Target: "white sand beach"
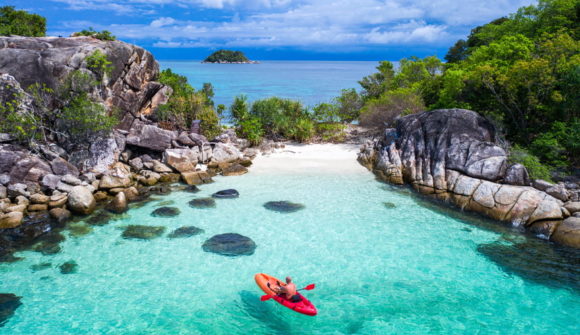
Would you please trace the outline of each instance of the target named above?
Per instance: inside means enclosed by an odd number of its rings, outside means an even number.
[[[360,173],[367,170],[357,162],[357,155],[360,149],[360,145],[352,144],[302,144],[292,143],[287,145],[282,149],[277,149],[274,153],[266,155],[260,155],[254,160],[253,165],[250,169],[250,173],[254,173],[267,174],[272,172],[279,173],[285,170],[294,174],[338,173],[342,174],[355,173]]]

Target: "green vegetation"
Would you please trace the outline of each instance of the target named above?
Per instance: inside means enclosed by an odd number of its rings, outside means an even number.
[[[91,27],[87,30],[86,29],[79,32],[74,32],[71,36],[75,37],[82,36],[89,36],[100,40],[107,41],[112,41],[116,40],[116,36],[112,35],[113,34],[109,31],[105,30],[98,32],[100,31],[96,31]]]
[[[212,63],[246,63],[251,61],[245,56],[243,52],[239,51],[223,50],[223,49],[215,52],[206,58],[203,62]]]
[[[43,37],[46,33],[46,18],[36,14],[31,14],[23,10],[16,10],[11,6],[0,7],[0,36],[17,35],[35,37]]]
[[[22,97],[14,93],[9,102],[0,107],[0,131],[9,133],[24,143],[32,144],[36,141],[42,141],[46,142],[49,137],[66,138],[69,143],[76,144],[86,143],[96,137],[108,134],[118,122],[117,116],[108,114],[104,105],[95,102],[89,94],[101,84],[101,78],[97,72],[93,73],[75,70],[68,75],[58,88],[54,90],[38,83],[30,86],[27,90],[33,101],[33,108],[18,108]],[[87,58],[87,64],[91,64],[89,59],[98,60],[93,70],[105,72],[110,71],[110,64],[104,54],[97,51]]]
[[[171,69],[166,69],[160,73],[159,83],[160,82],[171,87],[173,92],[167,104],[161,106],[155,111],[155,115],[160,122],[160,125],[167,129],[188,129],[194,120],[201,120],[201,127],[203,135],[211,139],[220,134],[221,130],[219,123],[219,117],[213,107],[214,103],[211,99],[213,96],[213,87],[209,84],[204,84],[203,90],[197,91],[187,82],[187,78],[171,71]]]
[[[449,62],[445,64],[435,57],[402,59],[397,71],[390,62],[380,62],[377,73],[364,78],[359,82],[362,88],[360,94],[364,102],[360,117],[360,124],[380,127],[391,124],[396,117],[426,109],[447,108],[468,108],[479,112],[500,124],[506,131],[505,137],[515,146],[512,155],[529,169],[532,175],[548,178],[550,169],[578,167],[580,160],[580,113],[580,40],[580,3],[576,0],[540,0],[537,6],[523,7],[514,14],[473,29],[467,40],[461,40],[451,47],[445,58]]]
[[[244,95],[235,98],[230,108],[230,112],[236,127],[238,135],[247,139],[254,145],[258,145],[266,137],[278,140],[283,139],[294,140],[300,142],[308,142],[317,136],[326,141],[343,141],[345,137],[345,125],[341,123],[345,114],[347,119],[353,116],[349,113],[340,114],[346,110],[351,111],[346,103],[352,102],[346,98],[341,100],[344,104],[337,102],[333,104],[328,103],[320,104],[310,110],[297,101],[273,97],[255,101],[250,105]],[[350,90],[346,94],[350,94]]]

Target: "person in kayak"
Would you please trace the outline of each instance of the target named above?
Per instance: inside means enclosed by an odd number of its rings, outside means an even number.
[[[299,302],[301,301],[301,297],[297,293],[296,285],[292,282],[292,278],[288,275],[286,278],[286,285],[282,285],[278,282],[278,287],[270,287],[269,283],[268,282],[268,287],[269,287],[280,296],[283,296],[288,300],[292,302]]]

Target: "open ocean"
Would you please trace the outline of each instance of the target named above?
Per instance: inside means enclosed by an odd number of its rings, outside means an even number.
[[[199,61],[162,61],[160,63],[162,69],[170,68],[175,72],[187,77],[190,84],[196,88],[201,88],[205,82],[213,83],[215,95],[214,100],[216,104],[223,104],[229,107],[235,96],[242,94],[247,95],[250,101],[273,96],[296,99],[301,101],[309,107],[321,102],[327,102],[340,94],[341,89],[353,88],[360,89],[358,82],[363,77],[375,72],[378,62],[372,61],[264,61],[259,64],[203,64]]]

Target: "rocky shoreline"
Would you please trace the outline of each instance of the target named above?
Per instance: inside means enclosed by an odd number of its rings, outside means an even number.
[[[358,157],[359,162],[377,175],[379,179],[397,185],[410,184],[417,192],[434,197],[461,208],[483,214],[493,219],[519,225],[541,238],[574,248],[580,248],[580,186],[573,182],[563,182],[552,184],[542,180],[530,180],[526,168],[519,164],[510,164],[505,150],[499,146],[496,131],[492,124],[476,112],[458,109],[450,109],[425,112],[406,116],[398,120],[395,128],[386,129],[383,135],[363,145]]]
[[[168,184],[179,182],[189,185],[209,183],[215,175],[233,176],[247,173],[252,160],[259,152],[268,153],[284,144],[266,141],[260,148],[249,148],[249,141],[237,138],[231,128],[210,141],[199,133],[199,126],[189,131],[174,131],[164,129],[148,118],[154,109],[167,102],[172,92],[170,88],[155,81],[159,76],[159,66],[150,53],[136,46],[117,41],[103,41],[89,37],[55,38],[0,37],[0,58],[7,61],[0,63],[0,100],[5,105],[10,97],[18,97],[17,109],[35,108],[32,97],[22,88],[38,83],[55,90],[71,71],[88,71],[87,56],[99,49],[112,63],[112,71],[103,81],[103,86],[90,93],[92,98],[101,103],[110,111],[119,111],[122,121],[109,136],[96,138],[89,143],[73,145],[57,138],[25,147],[8,134],[0,134],[0,260],[10,261],[14,251],[34,244],[37,239],[69,220],[90,215],[99,207],[110,213],[119,214],[125,212],[131,202],[143,201],[151,194],[169,192]]]

